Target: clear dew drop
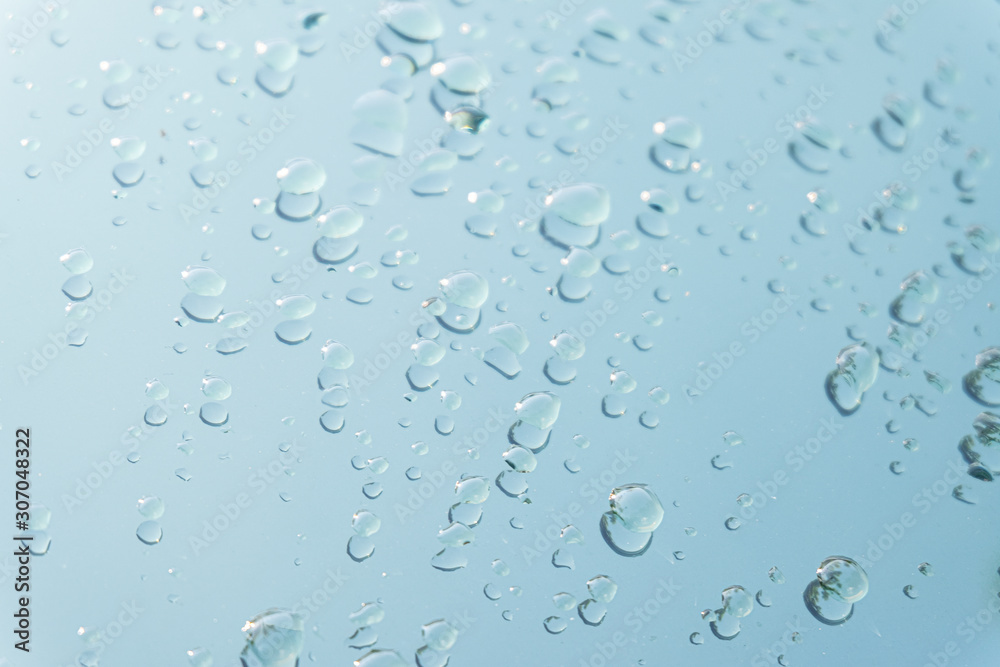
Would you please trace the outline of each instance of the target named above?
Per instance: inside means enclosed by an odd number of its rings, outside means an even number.
[[[478,94],[489,87],[492,80],[488,69],[484,63],[472,56],[464,54],[458,54],[440,61],[431,67],[430,72],[433,76],[437,76],[445,87],[452,92],[470,95]]]
[[[847,415],[856,411],[860,406],[863,395],[875,383],[879,365],[879,353],[869,344],[865,342],[851,345],[841,349],[836,361],[836,369],[830,373],[827,379],[827,395],[841,413]]]
[[[62,288],[62,292],[69,298],[75,301],[81,301],[89,297],[93,292],[93,286],[84,274],[72,276],[63,283]]]
[[[148,520],[141,523],[136,530],[136,534],[139,540],[145,544],[150,545],[158,544],[162,538],[162,529],[158,521],[154,520]]]
[[[444,26],[436,11],[422,2],[400,3],[389,19],[388,25],[394,31],[404,38],[417,42],[426,42],[435,40],[443,34]]]
[[[647,551],[652,542],[653,532],[638,533],[630,530],[625,526],[622,520],[616,513],[610,511],[603,514],[600,523],[601,534],[608,546],[617,554],[628,557],[640,556]]]
[[[656,495],[643,484],[629,484],[615,489],[611,492],[610,497],[611,510],[620,518],[624,527],[631,531],[642,533],[651,532],[659,526],[664,516],[664,511],[662,505]]]
[[[216,427],[221,426],[227,423],[229,418],[229,414],[225,407],[220,403],[214,402],[209,402],[202,405],[199,412],[200,419],[207,425]]]
[[[611,209],[610,193],[607,189],[600,185],[584,183],[565,186],[554,191],[546,197],[545,202],[548,211],[563,220],[579,227],[590,227],[598,225],[605,221],[609,217]]]
[[[304,619],[299,615],[289,610],[278,608],[271,608],[255,616],[246,622],[242,629],[246,636],[246,643],[240,655],[243,667],[295,667],[299,661],[299,657],[304,645]]]
[[[320,164],[308,158],[294,158],[286,163],[276,174],[280,191],[295,195],[304,195],[316,192],[326,183],[326,172]]]
[[[535,392],[526,395],[514,406],[515,414],[520,421],[542,430],[550,429],[558,418],[561,405],[561,400],[555,395],[549,392]]]
[[[208,376],[203,379],[201,385],[202,392],[206,397],[212,401],[219,401],[224,400],[230,397],[232,393],[232,387],[230,383],[222,378],[214,376]]]
[[[59,258],[64,268],[72,274],[77,275],[85,273],[93,268],[94,262],[91,256],[85,249],[79,248],[67,252]]]
[[[163,514],[165,510],[165,506],[162,500],[155,496],[145,496],[140,498],[137,504],[137,508],[140,514],[145,518],[151,520],[159,519]]]
[[[445,300],[449,303],[463,308],[478,309],[485,303],[489,293],[488,282],[476,273],[467,270],[450,273],[439,281],[439,288]]]
[[[144,419],[145,423],[151,426],[160,426],[166,423],[168,416],[164,408],[159,405],[153,405],[147,409],[144,415]]]
[[[347,206],[336,206],[317,217],[318,229],[322,236],[330,238],[347,238],[360,230],[364,222],[364,217],[354,208]]]
[[[188,664],[192,667],[213,667],[213,657],[211,653],[208,649],[198,647],[184,652],[188,659]]]
[[[226,280],[218,272],[211,268],[202,266],[188,266],[181,274],[182,279],[185,283],[188,289],[194,294],[202,296],[209,296],[213,297],[221,295],[225,288],[226,284]]]
[[[568,623],[564,618],[557,616],[549,616],[544,621],[545,630],[551,634],[559,634],[566,630]]]

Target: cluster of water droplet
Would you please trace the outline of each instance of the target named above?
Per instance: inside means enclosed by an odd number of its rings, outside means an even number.
[[[587,581],[588,597],[579,604],[572,594],[565,592],[556,593],[553,597],[553,603],[557,609],[563,612],[569,612],[575,608],[578,616],[587,626],[598,626],[605,620],[608,610],[608,604],[614,599],[619,586],[609,577],[605,575],[597,575]],[[544,619],[543,626],[551,634],[560,634],[568,628],[569,622],[564,616],[553,615]]]
[[[137,528],[136,533],[139,540],[145,544],[150,545],[158,544],[162,540],[163,532],[159,520],[165,512],[165,506],[162,500],[155,496],[144,496],[138,500],[137,509],[144,519]]]
[[[837,409],[845,415],[855,412],[860,406],[864,393],[872,387],[877,377],[879,365],[879,352],[866,342],[849,345],[842,349],[837,357],[835,370],[828,375],[826,383],[827,394]]]
[[[730,586],[722,591],[722,607],[716,610],[703,612],[703,618],[709,620],[711,630],[716,637],[725,640],[734,639],[741,631],[741,619],[749,615],[754,609],[754,597],[741,586]]]
[[[425,624],[421,628],[421,635],[425,644],[417,649],[415,657],[418,667],[446,667],[450,657],[448,653],[457,641],[459,634],[458,629],[444,619],[438,619]]]
[[[503,454],[503,459],[509,468],[499,473],[496,480],[497,486],[510,497],[521,498],[528,492],[528,480],[527,475],[534,471],[537,465],[536,453],[540,452],[549,442],[552,426],[557,418],[561,404],[560,398],[549,392],[537,392],[524,396],[516,405],[515,412],[519,420],[510,426],[509,437],[512,444]]]
[[[448,513],[449,524],[438,531],[437,539],[445,547],[431,558],[431,566],[446,573],[465,568],[469,559],[469,546],[475,541],[475,534],[472,529],[479,524],[482,514],[482,504],[488,499],[491,487],[487,478],[475,475],[463,474],[456,482],[454,489],[455,493],[455,502],[451,506]]]
[[[964,378],[964,385],[967,392],[971,397],[981,404],[992,407],[1000,406],[1000,347],[989,347],[977,354],[975,361],[975,369],[969,372]]]
[[[472,270],[461,270],[450,273],[439,281],[440,299],[429,300],[427,307],[429,313],[437,318],[438,322],[448,330],[458,333],[467,333],[473,331],[481,322],[481,308],[485,303],[489,294],[489,283],[481,276]]]
[[[899,321],[905,324],[916,326],[924,322],[927,312],[927,306],[936,302],[939,294],[938,283],[932,275],[922,270],[918,270],[907,277],[900,286],[901,294],[894,299],[891,305],[892,315]]]
[[[983,225],[971,225],[965,229],[963,241],[949,243],[948,247],[954,262],[958,267],[969,274],[991,278],[998,272],[994,259],[995,255],[1000,249],[1000,236],[990,228]]]
[[[806,605],[815,618],[826,624],[833,625],[844,623],[852,616],[854,604],[864,598],[869,588],[868,576],[862,567],[852,559],[840,556],[826,558],[818,567],[816,577],[805,589],[804,594]]]
[[[294,68],[299,58],[300,50],[297,44],[286,39],[281,38],[271,40],[255,42],[255,52],[261,63],[256,73],[256,81],[260,88],[268,94],[277,98],[283,97],[291,90],[294,83]],[[226,73],[222,73],[225,78],[224,83],[235,83],[235,79]]]
[[[612,550],[619,555],[633,557],[641,555],[647,551],[652,542],[653,533],[660,524],[664,515],[664,509],[656,495],[645,484],[628,484],[612,490],[609,499],[611,509],[602,515],[600,523],[601,532],[605,541]]]
[[[992,412],[984,411],[977,416],[973,423],[975,434],[963,436],[958,447],[969,465],[968,472],[970,476],[983,481],[992,481],[1000,475],[1000,416]]]
[[[62,284],[62,292],[71,300],[65,310],[67,319],[72,323],[67,325],[65,333],[66,337],[66,344],[78,347],[84,345],[89,333],[77,323],[92,319],[94,314],[86,300],[93,294],[93,286],[87,276],[94,265],[93,257],[83,248],[78,248],[67,252],[60,257],[60,263],[73,275]]]
[[[299,614],[285,609],[271,608],[249,619],[242,629],[246,634],[246,644],[240,655],[242,667],[298,667],[299,657],[304,645],[304,620]]]
[[[611,211],[611,201],[610,192],[602,185],[587,183],[569,185],[556,189],[545,197],[545,210],[540,227],[542,235],[553,244],[562,248],[586,248],[595,245],[600,235],[600,225],[608,219]],[[579,267],[585,272],[584,267]]]
[[[337,434],[345,427],[345,410],[350,398],[350,381],[347,371],[353,366],[355,358],[352,350],[346,344],[330,339],[321,348],[323,366],[318,376],[318,386],[322,393],[321,400],[326,409],[320,416],[320,424],[326,432]]]

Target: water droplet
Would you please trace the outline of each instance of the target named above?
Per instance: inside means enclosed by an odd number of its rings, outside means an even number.
[[[247,642],[240,655],[244,667],[292,667],[297,664],[304,644],[304,619],[294,612],[278,608],[271,608],[255,616],[246,622],[242,629],[246,636]]]
[[[75,301],[81,301],[91,295],[93,291],[93,287],[91,283],[83,274],[75,275],[65,281],[62,286],[62,290],[65,295]]]
[[[613,600],[617,592],[618,588],[617,584],[608,577],[604,575],[598,575],[587,581],[587,586],[591,596],[595,600],[607,603]]]
[[[64,267],[71,273],[76,275],[85,273],[93,268],[94,262],[91,256],[85,249],[79,248],[67,252],[60,257],[60,261]]]
[[[457,498],[457,502],[479,504],[485,502],[489,494],[490,488],[488,480],[483,477],[474,476],[460,479],[455,486],[455,493]]]
[[[479,93],[488,88],[491,82],[491,76],[486,66],[476,58],[465,54],[457,54],[437,63],[431,67],[430,72],[433,76],[437,76],[445,87],[453,92],[470,95]]]
[[[404,38],[418,42],[425,42],[435,40],[443,34],[444,27],[435,10],[420,2],[405,2],[394,8],[388,23],[389,27]]]
[[[602,536],[609,547],[619,555],[631,557],[642,555],[651,545],[653,536],[652,532],[637,533],[628,529],[620,517],[616,513],[608,511],[603,514],[600,525]]]
[[[165,508],[163,501],[159,498],[155,496],[144,496],[138,501],[137,508],[140,514],[147,519],[154,520],[158,519],[163,515]]]
[[[487,281],[477,274],[471,271],[458,271],[448,275],[439,282],[439,287],[445,300],[449,303],[465,308],[478,309],[484,304],[488,296],[489,289]]]
[[[967,374],[964,378],[964,387],[968,395],[981,404],[992,407],[1000,405],[1000,347],[989,347],[977,354],[975,361],[975,369]]]
[[[651,532],[657,528],[663,519],[664,513],[662,505],[656,495],[643,484],[629,484],[615,489],[611,492],[610,497],[611,510],[621,519],[623,525],[629,530],[635,532]]]
[[[213,667],[213,657],[210,651],[207,649],[199,647],[186,651],[186,653],[190,667]]]
[[[354,362],[354,354],[347,346],[337,341],[329,340],[321,350],[323,359],[326,366],[340,370],[345,370],[350,368]]]
[[[837,358],[837,368],[828,375],[827,382],[827,392],[830,399],[842,414],[847,415],[856,411],[860,406],[863,395],[875,382],[879,364],[879,353],[867,342],[850,345],[842,349]]]
[[[211,426],[221,426],[228,422],[229,416],[228,411],[221,403],[211,402],[203,404],[199,412],[199,416],[204,423]]]
[[[439,619],[426,624],[422,626],[421,631],[423,640],[427,646],[436,651],[446,651],[452,648],[457,640],[459,633],[457,629],[445,620]]]
[[[323,186],[326,180],[326,172],[320,164],[308,158],[295,158],[288,161],[277,173],[277,179],[279,187],[283,192],[295,195],[304,195],[316,192]]]
[[[226,280],[217,272],[213,269],[202,266],[190,266],[181,272],[182,279],[190,291],[195,295],[215,297],[221,295],[225,288],[226,284]]]
[[[559,398],[550,392],[535,392],[524,396],[515,406],[515,413],[519,420],[542,430],[546,430],[552,427],[558,418],[561,402]]]
[[[158,521],[152,520],[148,520],[141,523],[138,527],[136,533],[139,540],[148,545],[153,545],[159,543],[162,538],[162,529]]]
[[[358,535],[354,535],[348,540],[347,551],[349,556],[356,562],[361,562],[370,558],[373,554],[375,549],[375,545],[373,541],[367,537]]]

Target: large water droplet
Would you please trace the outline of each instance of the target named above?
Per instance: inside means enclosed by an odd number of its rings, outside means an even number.
[[[630,484],[614,489],[610,495],[611,510],[621,519],[624,526],[629,530],[636,532],[651,532],[657,528],[663,519],[664,513],[663,507],[656,495],[643,484]]]
[[[326,180],[326,173],[322,166],[313,160],[306,158],[294,158],[286,163],[277,173],[278,184],[282,192],[299,195],[309,194],[318,191],[324,184]]]
[[[239,656],[243,667],[296,667],[304,644],[304,621],[300,615],[284,609],[271,608],[253,617],[243,626],[242,631],[246,633],[247,643]]]

